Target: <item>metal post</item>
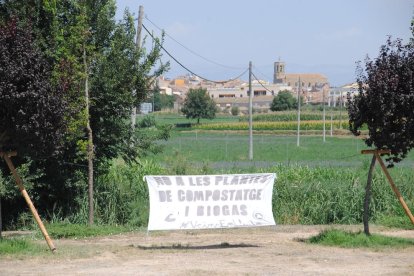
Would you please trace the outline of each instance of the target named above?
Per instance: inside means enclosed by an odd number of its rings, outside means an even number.
[[[253,140],[252,121],[252,108],[253,102],[252,104],[253,98],[253,93],[254,93],[252,89],[252,63],[250,60],[249,65],[249,160],[253,160]]]
[[[340,129],[342,129],[342,91],[340,91],[340,99],[339,106],[340,104],[339,109],[340,107],[339,119]]]
[[[333,107],[334,95],[332,94],[330,95],[331,99],[332,105],[330,105],[331,109],[330,120],[330,135],[332,138],[333,134]]]
[[[326,142],[326,120],[325,103],[325,88],[323,88],[323,142]]]
[[[300,98],[302,96],[300,96],[302,88],[301,85],[301,79],[299,75],[298,95],[297,93],[297,97],[298,102],[297,119],[297,145],[299,148],[300,144],[300,111],[301,107]]]

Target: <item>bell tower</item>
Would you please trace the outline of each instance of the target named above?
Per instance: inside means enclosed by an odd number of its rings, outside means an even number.
[[[273,82],[274,84],[278,83],[282,83],[284,82],[285,74],[285,63],[279,60],[280,61],[274,62],[274,77]]]

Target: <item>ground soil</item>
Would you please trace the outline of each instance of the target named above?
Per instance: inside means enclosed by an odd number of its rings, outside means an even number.
[[[303,239],[316,235],[323,229],[338,228],[355,231],[361,230],[361,226],[306,226],[298,225],[290,226],[282,225],[277,227],[191,231],[151,232],[138,232],[86,239],[67,239],[53,240],[58,249],[56,254],[47,253],[36,256],[25,255],[17,257],[0,257],[0,275],[414,275],[414,247],[402,249],[348,249],[308,244]],[[414,238],[414,230],[395,230],[371,226],[371,232],[400,237]],[[40,244],[46,247],[46,242],[39,240]]]

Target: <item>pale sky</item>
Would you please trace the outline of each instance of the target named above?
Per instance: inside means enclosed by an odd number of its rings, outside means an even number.
[[[238,75],[248,68],[248,64],[251,60],[254,67],[253,72],[258,78],[271,81],[273,77],[273,63],[279,59],[286,62],[286,73],[320,73],[327,76],[332,86],[338,86],[355,81],[355,63],[367,56],[374,58],[378,56],[380,46],[385,43],[389,35],[407,42],[412,35],[410,29],[414,8],[414,0],[257,0],[253,1],[235,0],[215,0],[201,1],[179,0],[116,0],[118,8],[117,19],[121,19],[123,11],[126,7],[137,16],[139,5],[144,6],[144,13],[149,19],[173,38],[202,57],[198,56],[187,50],[169,37],[165,37],[164,47],[179,61],[196,73],[208,79],[221,80],[232,78]],[[171,78],[188,73],[164,53],[163,60],[171,60],[171,70],[165,75]],[[143,24],[158,36],[161,31],[145,18]],[[247,74],[241,78],[247,80]]]

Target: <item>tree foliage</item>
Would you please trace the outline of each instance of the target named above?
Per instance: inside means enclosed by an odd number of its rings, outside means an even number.
[[[162,65],[154,70],[161,55],[160,40],[155,41],[152,48],[148,53],[143,49],[137,49],[134,40],[135,32],[133,16],[126,10],[123,22],[116,25],[108,38],[109,42],[97,60],[93,73],[91,88],[92,103],[91,110],[91,122],[94,135],[96,158],[100,162],[121,156],[128,161],[132,161],[138,157],[138,152],[142,153],[145,149],[139,147],[144,146],[139,139],[143,139],[142,133],[139,133],[138,128],[132,129],[129,119],[131,115],[131,109],[141,103],[148,95],[151,90],[154,80],[168,68],[168,64]]]
[[[270,110],[275,111],[280,111],[289,110],[297,108],[297,99],[293,96],[291,92],[287,90],[283,90],[278,93],[276,97],[274,97],[272,103],[270,107]]]
[[[12,60],[0,64],[0,81],[0,86],[5,84],[4,80],[11,77],[25,76],[25,72],[8,72],[10,66],[21,65],[35,65],[37,69],[30,72],[37,80],[30,85],[38,90],[40,97],[35,97],[28,92],[17,95],[12,91],[1,90],[0,99],[0,124],[19,129],[19,133],[0,131],[1,141],[11,142],[11,135],[17,134],[20,140],[14,140],[1,149],[21,149],[16,146],[34,149],[36,144],[42,143],[44,147],[41,158],[34,159],[29,163],[31,172],[41,171],[41,177],[36,179],[33,193],[40,195],[34,200],[39,211],[56,209],[63,216],[80,210],[85,201],[86,189],[86,162],[88,143],[86,128],[89,119],[93,135],[96,178],[100,177],[108,168],[107,163],[113,158],[123,157],[127,161],[137,161],[137,157],[158,152],[161,148],[155,143],[159,139],[166,139],[169,135],[169,127],[153,127],[149,129],[137,126],[131,129],[130,112],[133,106],[137,106],[147,98],[156,78],[168,68],[168,64],[160,64],[162,38],[155,41],[148,52],[145,47],[137,48],[134,42],[136,32],[131,14],[126,12],[122,21],[115,22],[115,0],[58,0],[2,0],[0,4],[0,26],[7,26],[12,18],[20,18],[15,27],[21,30],[32,30],[32,35],[22,35],[31,45],[23,44],[12,51],[24,53],[27,49],[37,49],[35,55],[44,58],[35,62],[34,58],[27,61],[22,59]],[[21,207],[6,199],[4,212],[10,213],[11,209],[21,211]],[[46,151],[50,151],[63,140],[63,144],[58,155],[50,156]],[[38,116],[30,117],[28,112],[43,105],[47,105]],[[11,122],[2,119],[12,110],[18,111],[20,117],[13,117]],[[86,110],[85,91],[88,82],[90,101],[89,115]],[[56,128],[53,136],[43,136],[49,126]],[[34,134],[38,141],[29,140],[28,132]],[[8,47],[2,40],[0,48]],[[19,126],[24,121],[28,123],[26,127]],[[61,108],[55,111],[54,107]]]
[[[157,87],[153,90],[153,93],[150,97],[152,98],[147,100],[152,101],[153,101],[154,105],[154,111],[160,111],[164,109],[172,109],[174,106],[174,102],[175,100],[174,95],[169,95],[160,93],[160,89]]]
[[[393,41],[389,38],[386,43],[380,49],[379,56],[373,60],[367,58],[365,62],[365,70],[359,64],[357,81],[359,86],[359,94],[354,97],[348,94],[348,109],[350,125],[350,129],[354,135],[360,135],[360,130],[365,124],[368,128],[368,136],[364,141],[369,147],[374,146],[378,149],[387,149],[391,151],[391,156],[387,160],[390,166],[395,162],[399,162],[404,158],[414,145],[414,71],[414,48],[412,44],[404,45],[400,39]]]
[[[19,154],[31,156],[46,156],[52,154],[60,146],[65,130],[65,115],[68,110],[64,97],[63,86],[51,84],[51,69],[41,52],[35,47],[30,29],[20,27],[17,20],[13,20],[0,27],[0,146],[0,151],[6,151],[17,150]]]
[[[187,118],[197,119],[197,123],[199,123],[200,119],[203,118],[207,119],[211,119],[215,118],[216,108],[215,104],[208,94],[206,89],[200,88],[195,89],[190,89],[187,95],[182,108],[181,111],[185,114]]]

